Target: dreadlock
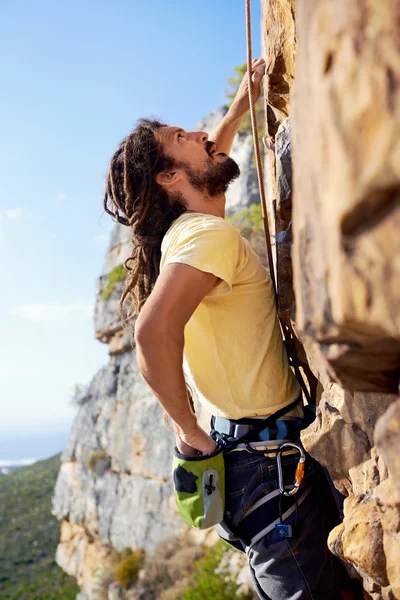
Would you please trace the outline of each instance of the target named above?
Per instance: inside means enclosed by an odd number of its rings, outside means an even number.
[[[171,200],[165,191],[156,181],[156,174],[173,167],[173,160],[163,153],[158,129],[166,126],[157,120],[140,119],[131,134],[122,141],[110,160],[103,203],[105,211],[118,223],[131,227],[133,248],[131,256],[123,263],[127,270],[123,292],[120,301],[120,314],[123,327],[133,326],[135,319],[153,288],[159,273],[161,254],[161,242],[172,222],[187,209],[181,199]],[[126,300],[128,304],[128,309],[125,317],[123,308]]]

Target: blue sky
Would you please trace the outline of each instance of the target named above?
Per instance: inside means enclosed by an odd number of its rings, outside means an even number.
[[[155,115],[190,130],[199,119],[224,102],[224,92],[233,67],[246,61],[244,0],[136,0],[55,2],[48,0],[2,0],[0,7],[0,74],[1,78],[0,109],[1,136],[0,145],[1,184],[0,203],[0,326],[1,336],[0,359],[1,400],[0,436],[5,440],[18,431],[18,440],[32,431],[68,430],[75,412],[69,401],[76,382],[87,384],[97,370],[108,361],[107,346],[95,340],[92,314],[95,297],[95,282],[101,270],[112,224],[102,209],[103,187],[107,163],[117,144],[129,131],[138,117]],[[258,0],[253,1],[254,56],[260,53],[260,13]],[[0,446],[1,458],[5,458],[6,449]]]

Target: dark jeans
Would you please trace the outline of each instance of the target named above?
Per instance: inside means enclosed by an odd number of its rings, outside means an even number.
[[[259,598],[270,600],[341,600],[341,595],[336,574],[335,560],[327,547],[327,537],[332,524],[327,522],[324,501],[327,485],[322,468],[307,455],[305,480],[297,495],[298,502],[306,489],[310,489],[308,496],[284,522],[293,526],[293,538],[279,538],[275,528],[249,548],[249,538],[275,520],[295,502],[293,498],[283,498],[280,505],[280,495],[267,502],[244,520],[244,515],[256,502],[278,488],[277,463],[274,455],[270,458],[251,454],[246,451],[238,451],[225,454],[226,476],[226,492],[225,521],[216,529],[219,535],[237,549],[247,552],[251,571]],[[285,485],[293,482],[298,458],[296,454],[282,457],[282,461]],[[230,529],[236,536],[227,536],[226,527]]]

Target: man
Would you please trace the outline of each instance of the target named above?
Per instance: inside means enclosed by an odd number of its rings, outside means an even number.
[[[225,220],[225,193],[229,185],[239,174],[239,167],[229,156],[232,142],[249,107],[247,91],[248,81],[245,77],[227,114],[211,138],[204,132],[187,132],[178,127],[168,127],[157,121],[142,120],[119,147],[110,162],[104,201],[105,210],[121,223],[132,227],[133,252],[126,264],[128,272],[120,305],[123,322],[127,325],[139,314],[135,326],[137,361],[143,376],[174,425],[178,452],[190,456],[213,452],[216,446],[214,441],[198,424],[191,404],[183,366],[200,401],[216,419],[216,424],[230,424],[232,420],[250,419],[250,428],[267,416],[291,406],[283,417],[296,423],[303,415],[301,403],[294,406],[301,395],[299,386],[289,366],[277,317],[271,280],[256,254],[233,226]],[[276,456],[264,453],[254,454],[240,448],[226,454],[226,511],[220,534],[241,550],[246,550],[259,597],[277,600],[302,599],[334,600],[342,598],[335,582],[332,558],[326,546],[327,528],[312,481],[316,466],[308,459],[306,482],[310,492],[298,508],[291,502],[290,530],[282,540],[272,523],[281,520],[288,505],[283,507],[276,492],[278,485]],[[265,68],[264,60],[253,60],[252,84],[257,98]],[[292,481],[298,456],[290,452],[282,458],[285,481]],[[248,540],[271,523],[273,528],[254,543]],[[269,495],[273,498],[257,512],[252,508]],[[122,309],[126,300],[130,306],[126,315]],[[249,512],[257,517],[246,520]]]

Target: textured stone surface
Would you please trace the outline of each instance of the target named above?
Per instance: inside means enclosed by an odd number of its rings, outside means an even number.
[[[376,504],[371,498],[351,496],[344,501],[344,510],[345,518],[342,524],[335,528],[330,534],[328,541],[328,545],[332,552],[352,564],[364,579],[369,579],[379,586],[385,587],[389,584],[386,571],[386,558],[383,549],[383,534]]]
[[[378,486],[374,491],[374,497],[380,517],[383,533],[383,547],[386,558],[386,568],[388,577],[394,598],[400,598],[400,576],[399,559],[400,537],[400,503],[394,487],[399,483],[395,478],[391,477]]]
[[[391,404],[386,412],[382,415],[377,423],[375,430],[375,441],[378,447],[381,451],[383,455],[389,471],[394,488],[394,492],[399,503],[400,501],[400,399]]]
[[[298,38],[295,93],[292,98],[294,186],[294,272],[297,307],[297,326],[302,333],[318,340],[339,381],[347,388],[362,391],[397,392],[400,369],[400,238],[398,234],[400,222],[400,58],[398,43],[400,30],[399,3],[390,0],[357,2],[317,0],[297,0],[296,13]]]
[[[56,560],[63,569],[75,577],[89,600],[100,600],[111,582],[104,574],[107,565],[114,553],[126,547],[152,549],[162,538],[177,534],[186,528],[176,511],[170,474],[174,441],[172,432],[167,431],[163,422],[163,411],[138,373],[134,351],[111,359],[109,363],[99,371],[91,383],[84,398],[80,398],[80,407],[73,424],[68,443],[62,454],[62,464],[53,494],[52,512],[62,522],[60,543],[57,550]],[[96,566],[99,570],[96,576],[92,575]],[[94,462],[95,452],[99,458]]]
[[[276,199],[277,255],[280,311],[284,316],[295,320],[295,328],[305,346],[310,367],[318,378],[320,399],[315,422],[302,433],[302,442],[310,454],[327,467],[336,487],[346,496],[343,522],[330,533],[329,546],[363,581],[366,597],[375,600],[399,598],[400,557],[399,464],[400,400],[396,401],[400,371],[399,354],[399,285],[398,181],[400,169],[398,137],[399,121],[399,62],[398,35],[400,3],[391,2],[329,2],[325,0],[297,0],[298,56],[290,122],[277,113],[281,122],[276,137],[269,146],[275,150],[274,168],[276,180],[269,193]],[[278,34],[285,35],[283,23],[289,7],[284,1],[264,1],[263,27],[267,64],[282,67],[283,44],[275,41]],[[275,70],[275,87],[286,86],[287,78],[282,69]],[[288,27],[286,47],[294,60],[293,27]],[[292,156],[295,194],[292,199],[291,165],[291,128],[294,132]],[[295,278],[295,294],[291,286],[292,259]]]
[[[262,38],[266,63],[266,76],[265,80],[266,98],[267,130],[268,135],[273,139],[281,122],[288,116],[290,91],[294,78],[296,40],[295,11],[295,0],[262,0]]]
[[[74,421],[68,444],[61,456],[63,462],[55,488],[53,500],[53,513],[60,519],[68,518],[71,523],[85,524],[92,535],[111,542],[117,550],[127,546],[151,549],[159,539],[160,533],[171,536],[181,526],[181,522],[175,515],[170,474],[173,444],[173,434],[166,431],[163,421],[163,411],[147,387],[137,369],[134,351],[115,358],[96,375],[87,392],[87,400],[83,402]],[[88,467],[93,453],[103,451],[110,461],[110,468],[100,477]]]
[[[375,394],[354,393],[344,390],[336,384],[332,383],[325,388],[317,411],[317,417],[313,424],[302,433],[302,441],[308,451],[320,462],[328,468],[336,487],[346,494],[353,492],[353,485],[357,485],[358,494],[370,493],[370,487],[375,487],[380,481],[379,471],[383,472],[386,477],[386,470],[377,465],[378,455],[377,451],[371,452],[374,447],[374,428],[377,419],[396,397],[394,396]],[[371,459],[376,467],[376,473],[372,475],[373,467],[368,463]],[[365,474],[367,466],[371,475]]]

